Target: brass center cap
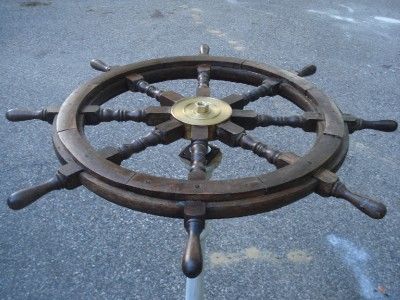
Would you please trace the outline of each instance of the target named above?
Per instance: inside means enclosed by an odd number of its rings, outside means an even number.
[[[227,120],[231,116],[232,112],[230,105],[223,101],[215,98],[207,97],[192,97],[186,98],[180,100],[172,106],[171,111],[174,118],[186,124],[193,125],[205,126],[214,125],[221,123]]]

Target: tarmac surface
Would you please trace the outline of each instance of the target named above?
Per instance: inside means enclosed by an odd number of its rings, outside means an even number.
[[[310,63],[316,64],[319,70],[310,80],[332,98],[342,111],[368,119],[400,119],[399,101],[400,91],[400,1],[394,1],[197,1],[0,1],[0,55],[2,63],[0,102],[4,113],[12,108],[40,109],[52,104],[61,104],[74,89],[98,74],[87,65],[92,58],[100,58],[111,64],[125,64],[157,57],[197,54],[200,43],[209,43],[213,55],[240,57],[266,63],[290,70],[296,70]],[[51,145],[51,125],[38,121],[11,123],[0,117],[0,200],[0,294],[2,299],[183,299],[185,279],[179,266],[186,235],[180,220],[162,218],[132,211],[107,202],[84,188],[52,192],[25,209],[15,212],[6,207],[6,199],[15,190],[41,182],[53,176],[59,165]],[[400,257],[399,131],[390,133],[365,130],[352,134],[348,156],[338,174],[350,189],[384,201],[389,211],[383,220],[372,220],[344,201],[312,195],[293,204],[272,212],[249,217],[208,222],[208,233],[205,257],[206,299],[400,299]],[[187,171],[177,155],[186,142],[182,141],[168,146],[154,147],[128,161],[125,166],[157,175],[185,179]],[[213,178],[233,178],[256,175],[273,169],[266,162],[244,150],[228,148],[216,142],[225,155]],[[86,129],[88,138],[95,147],[118,145],[138,137],[149,131],[145,125],[113,122]],[[311,147],[314,135],[297,129],[269,127],[252,132],[260,139],[278,149],[304,154]],[[264,113],[283,116],[300,113],[298,108],[278,97],[248,106]],[[116,108],[138,108],[157,103],[143,95],[125,94],[104,106]],[[248,90],[249,86],[212,82],[212,94],[217,97]],[[162,88],[169,88],[185,94],[194,93],[195,81],[186,80],[158,84]]]

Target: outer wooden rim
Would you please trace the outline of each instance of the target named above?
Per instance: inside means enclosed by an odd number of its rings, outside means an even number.
[[[61,106],[56,123],[56,133],[54,137],[54,143],[59,156],[65,161],[74,160],[86,170],[81,175],[82,184],[102,197],[129,208],[155,214],[176,217],[181,215],[182,200],[200,200],[208,203],[208,218],[214,218],[244,215],[273,209],[290,203],[312,192],[318,184],[311,174],[322,168],[336,169],[345,157],[347,149],[347,132],[340,112],[334,103],[325,95],[303,79],[289,72],[271,67],[267,65],[233,58],[202,56],[187,56],[151,60],[119,67],[101,75],[74,91]],[[269,173],[254,177],[230,180],[208,181],[191,181],[162,178],[128,170],[103,159],[91,146],[83,134],[83,124],[79,113],[84,106],[103,103],[127,90],[125,79],[128,74],[141,73],[147,82],[157,82],[167,80],[196,78],[196,69],[199,64],[211,64],[211,79],[224,80],[256,85],[266,76],[283,79],[288,83],[289,88],[282,91],[281,94],[305,110],[315,110],[322,114],[324,119],[318,126],[317,141],[308,154],[293,164]],[[240,213],[240,206],[244,203],[246,210]]]

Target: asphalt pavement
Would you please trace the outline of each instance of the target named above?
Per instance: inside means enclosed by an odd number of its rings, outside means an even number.
[[[212,55],[240,57],[266,63],[289,70],[297,70],[310,63],[317,65],[318,71],[310,80],[332,98],[342,111],[367,119],[400,119],[400,1],[238,1],[4,1],[0,2],[0,54],[1,60],[0,101],[3,113],[12,108],[40,109],[53,104],[60,104],[77,87],[98,74],[88,66],[91,58],[100,58],[111,64],[120,65],[158,57],[197,54],[201,43],[209,43]],[[40,121],[11,123],[0,117],[0,299],[183,299],[185,279],[179,266],[186,235],[181,221],[153,216],[123,208],[104,200],[82,187],[70,191],[64,190],[53,192],[21,211],[11,211],[6,204],[7,197],[18,189],[41,182],[53,176],[59,165],[51,145],[51,125]],[[289,206],[267,213],[248,217],[208,222],[208,234],[205,256],[206,299],[400,299],[400,204],[399,181],[400,176],[399,131],[390,133],[365,130],[352,134],[348,156],[338,174],[350,189],[383,201],[389,211],[383,220],[370,219],[345,201],[311,195]],[[183,141],[167,146],[154,147],[126,162],[125,166],[160,176],[186,178],[187,170],[176,154],[187,144]],[[223,152],[223,159],[213,178],[235,178],[260,174],[272,169],[266,162],[244,150],[228,148],[216,142]],[[303,155],[312,147],[314,135],[297,129],[269,127],[252,131],[254,135],[276,148]],[[142,135],[149,130],[145,125],[112,122],[87,129],[87,136],[95,147],[119,145]],[[258,111],[275,115],[287,115],[301,113],[298,108],[280,97],[248,105]],[[131,93],[122,95],[104,106],[115,108],[136,108],[157,104],[153,99]],[[212,82],[211,87],[215,98],[248,90],[249,86]],[[185,94],[194,93],[195,81],[184,80],[158,84]]]

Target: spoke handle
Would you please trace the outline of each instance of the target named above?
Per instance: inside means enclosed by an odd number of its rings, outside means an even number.
[[[338,181],[334,186],[331,195],[340,198],[345,199],[353,205],[358,209],[370,217],[376,219],[380,219],[384,217],[387,211],[386,206],[381,203],[362,195],[356,194],[348,190],[342,182]]]
[[[375,121],[361,120],[359,128],[362,129],[370,129],[387,132],[391,132],[396,130],[398,126],[397,122],[393,120],[379,120]]]
[[[36,119],[43,120],[44,118],[45,110],[32,111],[28,110],[16,109],[11,109],[6,112],[6,119],[12,122],[16,122]]]
[[[200,54],[203,55],[209,55],[210,49],[210,47],[206,44],[202,44],[200,47]]]
[[[52,191],[60,189],[64,187],[65,179],[62,175],[57,173],[56,175],[47,181],[41,184],[23,189],[12,194],[10,196],[7,201],[8,207],[14,210],[18,210],[23,208],[31,204],[46,194]]]
[[[111,66],[107,65],[106,63],[99,59],[92,59],[90,62],[90,66],[94,69],[98,71],[105,72],[107,72],[111,70]]]
[[[196,218],[193,218],[185,220],[185,228],[189,235],[182,260],[182,270],[185,275],[190,278],[194,278],[198,276],[202,272],[203,264],[202,250],[201,248],[200,235],[204,228],[204,220]]]
[[[315,74],[317,69],[315,65],[311,64],[304,67],[300,70],[297,73],[298,76],[303,77],[307,77],[312,75]]]

